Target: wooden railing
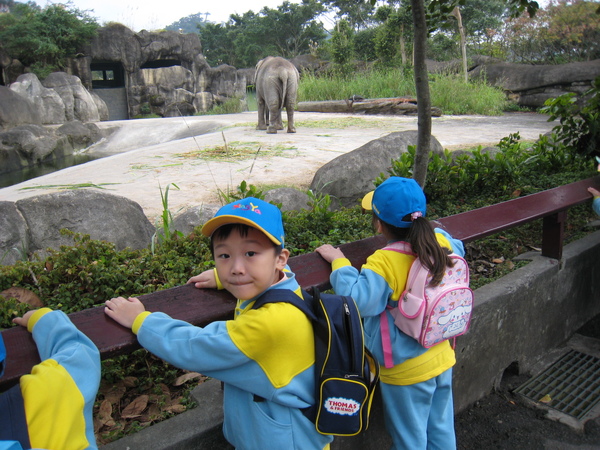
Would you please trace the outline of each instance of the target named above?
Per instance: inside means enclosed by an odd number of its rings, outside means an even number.
[[[567,209],[592,200],[586,188],[592,186],[600,190],[600,176],[592,178],[486,207],[439,219],[438,223],[454,237],[466,243],[543,218],[542,255],[560,260],[562,254],[564,229]],[[174,318],[184,320],[195,325],[203,326],[213,321],[231,318],[236,301],[227,291],[201,290],[188,285],[183,285],[139,297],[148,311],[163,311]],[[70,319],[98,346],[103,359],[132,351],[140,347],[130,330],[119,325],[104,314],[102,306],[70,314]],[[39,356],[31,334],[21,327],[15,327],[1,332],[8,352],[4,377],[0,381],[0,391],[17,383],[20,376],[30,371],[33,365],[39,363]],[[330,265],[314,252],[290,258],[289,264],[301,286],[308,288],[316,286],[323,290],[329,288]],[[340,246],[353,265],[359,269],[371,253],[386,244],[380,235]]]

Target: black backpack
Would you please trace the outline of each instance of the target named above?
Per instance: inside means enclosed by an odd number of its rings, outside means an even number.
[[[304,301],[288,289],[270,289],[255,301],[253,308],[258,308],[266,303],[279,302],[291,303],[305,313],[312,321],[315,337],[315,370],[316,382],[315,405],[303,410],[304,415],[314,422],[318,432],[322,434],[344,436],[354,436],[367,429],[369,422],[369,416],[376,385],[379,379],[379,365],[364,344],[364,337],[361,319],[355,303],[352,297],[329,294],[321,294],[315,287],[311,295],[303,290]]]

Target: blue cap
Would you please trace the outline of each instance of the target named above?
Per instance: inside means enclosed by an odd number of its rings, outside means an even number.
[[[3,339],[1,332],[0,333],[0,376],[1,378],[4,372],[6,355],[6,351]]]
[[[424,217],[426,214],[426,200],[423,190],[415,180],[401,177],[391,177],[386,180],[374,190],[365,195],[362,201],[362,207],[367,210],[373,210],[376,216],[384,222],[399,228],[408,228],[412,225],[412,221],[402,221],[405,216],[415,213],[419,213]]]
[[[273,242],[278,245],[284,246],[284,232],[281,213],[278,207],[262,200],[252,197],[248,197],[231,203],[224,206],[218,210],[214,217],[204,224],[201,231],[203,235],[210,237],[216,229],[224,225],[237,223],[247,225],[255,228],[261,231]]]

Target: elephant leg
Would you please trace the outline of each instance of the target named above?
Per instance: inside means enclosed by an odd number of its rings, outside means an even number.
[[[285,105],[287,116],[288,123],[287,124],[287,132],[290,133],[295,133],[296,131],[295,125],[294,122],[294,114],[295,98],[293,98],[293,99],[288,96],[289,97],[285,99]]]
[[[267,129],[267,134],[276,134],[278,129],[279,130],[283,129],[281,118],[281,111],[277,105],[274,107],[269,108],[269,125]]]
[[[258,124],[256,128],[258,130],[267,130],[268,114],[268,110],[265,103],[264,99],[259,96],[257,101],[258,113]]]
[[[293,107],[292,107],[287,106],[286,109],[288,122],[287,127],[287,132],[290,133],[296,133],[296,130],[294,122],[294,111]]]

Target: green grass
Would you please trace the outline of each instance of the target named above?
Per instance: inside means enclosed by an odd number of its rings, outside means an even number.
[[[364,98],[384,98],[405,97],[416,98],[414,78],[411,72],[395,69],[396,70],[360,72],[349,78],[343,78],[334,76],[316,77],[312,75],[302,75],[299,87],[298,100],[303,101],[343,100],[358,94]],[[432,106],[440,108],[444,114],[465,115],[469,114],[490,115],[501,115],[503,111],[509,109],[509,105],[502,90],[488,85],[483,82],[471,82],[465,83],[462,77],[454,75],[436,75],[431,77],[429,84],[432,102]]]

